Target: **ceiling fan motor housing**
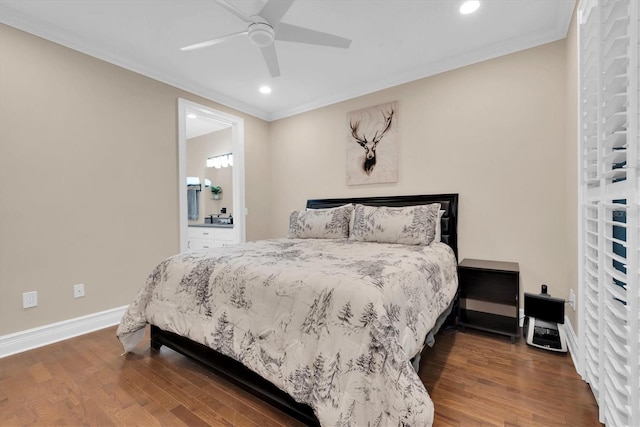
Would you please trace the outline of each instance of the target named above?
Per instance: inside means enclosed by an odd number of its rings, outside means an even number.
[[[272,26],[266,23],[262,22],[257,22],[250,25],[247,30],[249,38],[254,45],[258,47],[266,47],[272,44],[274,40],[275,35],[274,30]]]

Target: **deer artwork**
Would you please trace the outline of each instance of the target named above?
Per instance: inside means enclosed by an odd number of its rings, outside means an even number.
[[[376,164],[376,149],[379,142],[381,141],[385,134],[391,127],[394,114],[394,110],[392,108],[389,113],[382,112],[384,120],[384,128],[381,132],[376,131],[370,142],[365,135],[359,136],[358,133],[358,128],[360,124],[360,121],[350,122],[351,134],[355,140],[365,151],[363,166],[363,171],[370,176]]]

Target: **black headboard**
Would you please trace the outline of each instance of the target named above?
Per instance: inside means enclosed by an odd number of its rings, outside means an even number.
[[[441,209],[445,211],[441,220],[441,241],[449,245],[454,251],[456,258],[458,257],[457,232],[458,202],[458,194],[437,194],[435,195],[412,195],[373,197],[351,198],[317,199],[307,200],[306,208],[317,209],[335,207],[350,203],[372,206],[385,206],[394,207],[409,206],[436,203],[441,203]]]

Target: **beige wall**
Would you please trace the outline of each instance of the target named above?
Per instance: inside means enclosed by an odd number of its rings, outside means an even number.
[[[566,41],[566,134],[566,163],[565,167],[566,175],[565,193],[566,197],[566,209],[565,222],[566,226],[565,245],[567,265],[567,274],[566,279],[567,289],[572,289],[576,295],[575,311],[567,304],[565,312],[569,319],[574,330],[578,334],[578,290],[578,161],[578,54],[577,31],[577,5],[576,5],[568,33]],[[564,297],[569,300],[568,290]]]
[[[434,193],[460,193],[459,230],[460,257],[520,262],[521,290],[539,293],[541,283],[548,283],[551,294],[568,298],[566,239],[566,171],[567,164],[566,133],[566,48],[563,40],[399,86],[271,123],[270,135],[273,191],[272,216],[272,234],[283,237],[287,232],[287,220],[290,210],[304,208],[307,198]],[[400,149],[399,178],[398,183],[347,187],[345,172],[345,146],[348,142],[347,112],[395,100],[399,101],[398,118]]]
[[[269,185],[268,168],[264,160],[268,145],[268,123],[126,70],[0,24],[0,336],[125,305],[131,302],[150,271],[160,260],[179,251],[177,159],[177,99],[181,97],[244,118],[245,128],[247,229],[247,239],[260,239],[268,234],[269,199],[263,197]],[[38,308],[22,309],[22,292],[38,290]],[[78,283],[86,284],[86,297],[73,299],[72,286]]]

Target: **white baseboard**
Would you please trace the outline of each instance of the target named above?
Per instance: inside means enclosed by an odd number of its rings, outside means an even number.
[[[577,373],[582,376],[581,370],[578,362],[579,358],[579,352],[578,339],[574,329],[573,328],[570,320],[566,315],[564,324],[565,328],[565,332],[567,340],[567,346]]]
[[[8,356],[71,338],[118,324],[128,306],[124,306],[80,317],[6,335],[0,337],[0,358]]]

